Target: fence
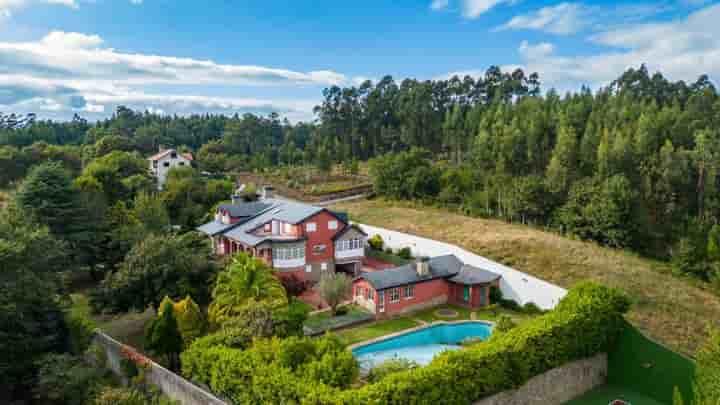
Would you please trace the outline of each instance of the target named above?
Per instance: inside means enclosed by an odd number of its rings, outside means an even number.
[[[382,228],[361,224],[357,224],[370,236],[377,234],[383,238],[386,246],[395,249],[409,247],[415,256],[428,256],[432,257],[442,255],[453,254],[467,264],[491,271],[502,276],[500,288],[505,298],[513,299],[521,304],[532,302],[545,310],[554,308],[567,291],[560,287],[516,270],[465,250],[457,246],[450,244]]]
[[[143,356],[143,360],[148,362],[149,366],[146,371],[146,381],[156,386],[163,393],[171,399],[179,402],[183,405],[227,405],[227,403],[219,399],[212,394],[147,358]],[[125,378],[121,363],[124,357],[122,351],[135,352],[134,349],[119,342],[100,331],[96,331],[94,339],[95,343],[104,350],[107,356],[107,367],[120,377]]]

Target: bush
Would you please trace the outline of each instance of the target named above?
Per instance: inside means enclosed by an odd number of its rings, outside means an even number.
[[[543,312],[535,303],[531,302],[527,302],[522,308],[523,312],[527,314],[534,315],[539,314]]]
[[[89,367],[80,358],[66,354],[48,354],[37,363],[38,372],[33,390],[35,399],[42,403],[58,403],[72,405],[80,405],[93,396],[96,389],[101,385],[110,381],[110,377],[105,370]]]
[[[503,299],[503,295],[501,289],[495,286],[491,286],[489,296],[491,305],[492,304],[500,304]]]
[[[408,260],[412,259],[413,255],[412,257],[411,249],[408,247],[402,247],[398,252],[398,256],[406,260]]]
[[[493,333],[501,333],[508,332],[516,326],[515,322],[507,315],[501,315],[498,319],[493,329]]]
[[[625,323],[622,314],[628,309],[629,300],[617,290],[589,283],[572,288],[554,311],[528,321],[504,333],[494,335],[488,340],[463,350],[446,352],[437,356],[428,366],[392,373],[377,381],[357,389],[340,390],[351,383],[357,366],[349,361],[348,352],[334,339],[326,337],[306,344],[300,339],[288,345],[274,339],[256,342],[251,349],[243,351],[220,346],[208,348],[199,346],[201,339],[184,354],[202,358],[208,368],[193,368],[184,375],[207,384],[215,391],[238,403],[382,404],[426,403],[447,404],[466,404],[487,396],[522,385],[530,378],[566,363],[607,351],[616,340]],[[322,370],[319,363],[340,369]],[[293,360],[280,362],[281,357]]]
[[[382,238],[379,234],[377,234],[368,239],[368,245],[373,249],[378,251],[382,251],[384,246],[384,242]]]
[[[366,380],[371,383],[379,381],[391,374],[412,369],[417,368],[419,364],[406,359],[398,358],[384,361],[384,362],[372,368],[367,375]]]

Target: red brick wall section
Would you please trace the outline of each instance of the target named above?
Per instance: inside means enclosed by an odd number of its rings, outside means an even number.
[[[414,284],[414,296],[409,299],[403,298],[403,287],[398,287],[399,291],[399,302],[391,303],[391,289],[385,289],[385,312],[388,316],[400,313],[404,308],[426,302],[438,297],[449,294],[449,285],[443,278],[430,281]]]
[[[308,263],[313,262],[331,262],[334,258],[334,242],[332,239],[343,227],[343,223],[326,211],[323,211],[313,216],[308,218],[301,223],[301,235],[307,236],[306,253],[306,260]],[[316,223],[316,230],[313,232],[307,232],[307,223]],[[338,225],[337,229],[331,230],[327,228],[330,221],[337,221]],[[320,252],[315,252],[315,246],[325,245],[324,251]]]

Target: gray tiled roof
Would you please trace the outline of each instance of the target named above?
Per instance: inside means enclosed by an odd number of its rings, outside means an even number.
[[[240,204],[223,204],[218,207],[229,212],[231,216],[236,217],[250,217],[256,215],[261,212],[272,206],[273,205],[269,203],[264,201],[257,201],[253,202],[248,202]]]
[[[228,204],[220,207],[235,207],[235,214],[227,208],[232,216],[245,216],[243,214],[255,211],[250,217],[242,222],[230,225],[225,225],[215,220],[196,229],[212,236],[222,233],[228,237],[250,246],[255,246],[267,240],[287,241],[297,239],[291,237],[283,236],[263,235],[259,236],[249,233],[269,221],[276,220],[293,224],[297,224],[311,216],[321,212],[323,208],[305,204],[275,199],[267,199],[260,202],[245,203],[239,204]]]
[[[418,275],[415,262],[399,267],[373,272],[366,272],[361,274],[358,278],[362,278],[368,281],[376,291],[440,278],[447,278],[449,281],[461,284],[479,284],[488,283],[495,280],[501,276],[489,271],[466,265],[454,255],[445,255],[432,258],[428,260],[429,270],[429,274],[424,276]]]
[[[463,264],[455,255],[446,255],[432,258],[428,260],[429,270],[429,274],[421,277],[417,272],[415,262],[395,268],[380,271],[364,273],[360,276],[369,282],[375,290],[379,290],[440,278],[448,277],[457,274],[460,270]]]
[[[463,265],[461,271],[457,274],[449,279],[449,281],[460,284],[469,285],[484,284],[492,282],[501,277],[498,274],[469,265]]]

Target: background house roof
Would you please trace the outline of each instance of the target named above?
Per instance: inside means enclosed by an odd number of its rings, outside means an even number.
[[[247,202],[240,204],[221,204],[218,208],[226,211],[233,217],[249,217],[254,216],[267,209],[273,206],[272,204],[262,201],[256,201],[254,202]]]

